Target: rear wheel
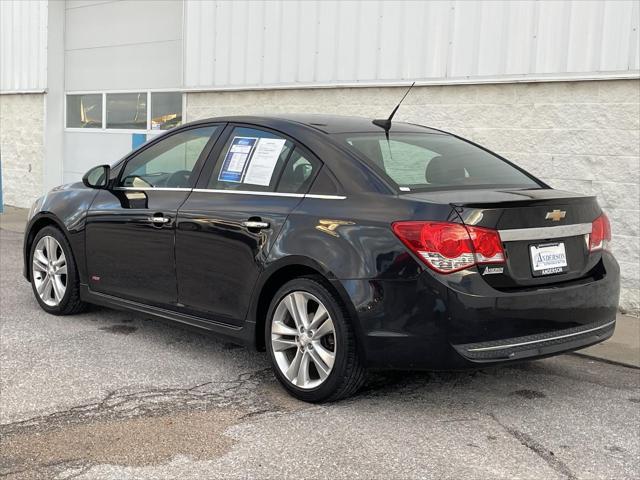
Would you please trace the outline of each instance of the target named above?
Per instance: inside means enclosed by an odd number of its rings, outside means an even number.
[[[293,396],[302,400],[312,402],[333,401],[353,394],[363,384],[365,372],[357,353],[354,332],[349,322],[347,313],[333,293],[326,286],[321,277],[304,277],[287,282],[275,295],[268,312],[265,342],[276,377]]]
[[[47,226],[37,233],[32,245],[30,253],[30,276],[33,290],[36,298],[41,307],[50,314],[65,315],[77,313],[84,309],[86,304],[80,300],[79,287],[79,281],[74,258],[69,243],[63,234],[57,227]]]

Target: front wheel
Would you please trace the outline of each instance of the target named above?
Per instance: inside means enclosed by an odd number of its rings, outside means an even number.
[[[285,388],[294,396],[302,400],[311,402],[334,401],[354,394],[364,381],[365,371],[357,354],[355,334],[351,325],[348,321],[348,314],[337,298],[326,286],[321,277],[304,277],[287,282],[275,295],[268,312],[265,343],[270,357],[275,375]]]
[[[40,306],[49,313],[57,315],[65,315],[77,313],[84,309],[86,304],[80,300],[78,275],[75,262],[71,248],[63,233],[57,227],[47,226],[38,232],[35,237],[30,252],[30,275],[33,291]]]

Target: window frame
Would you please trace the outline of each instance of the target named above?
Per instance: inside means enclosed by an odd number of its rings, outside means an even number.
[[[85,131],[98,132],[102,130],[104,126],[105,122],[105,115],[104,111],[105,105],[104,95],[100,92],[71,92],[65,94],[64,99],[64,130],[79,131]],[[67,113],[68,111],[68,98],[75,96],[87,96],[90,95],[100,95],[101,97],[100,105],[101,109],[101,118],[100,127],[67,127],[68,119]]]
[[[132,152],[122,160],[113,166],[118,169],[117,174],[111,181],[113,190],[160,191],[165,191],[169,190],[178,191],[190,190],[194,189],[196,184],[200,177],[209,156],[226,129],[226,123],[222,122],[207,122],[168,130],[166,134],[161,135]],[[185,132],[191,130],[205,128],[210,127],[218,127],[212,134],[210,138],[200,153],[195,163],[193,168],[189,187],[128,187],[122,185],[122,177],[129,162],[150,148],[171,137]]]
[[[185,115],[185,110],[186,96],[184,91],[177,89],[132,89],[128,90],[90,91],[73,91],[65,92],[64,99],[64,132],[71,132],[111,133],[136,133],[157,136],[174,129],[165,130],[151,129],[151,107],[152,95],[155,93],[175,93],[181,95],[181,124],[173,128],[179,128],[186,123]],[[107,115],[106,109],[107,105],[106,98],[108,94],[130,94],[133,93],[145,93],[147,97],[146,129],[115,129],[106,127]],[[101,128],[67,127],[67,97],[75,95],[101,95],[102,99],[102,111]]]
[[[211,151],[200,174],[199,179],[194,189],[201,191],[212,191],[226,193],[284,196],[303,196],[310,191],[319,172],[324,168],[325,164],[322,160],[309,149],[294,138],[287,134],[278,130],[265,126],[257,124],[243,123],[234,122],[228,124],[218,139],[215,146]],[[261,130],[278,136],[292,142],[293,146],[289,155],[286,160],[275,184],[273,190],[254,190],[212,189],[208,187],[219,163],[225,161],[221,154],[225,146],[236,128],[247,128]],[[308,191],[304,193],[296,193],[278,192],[278,188],[280,183],[283,171],[295,150],[299,150],[303,155],[314,159],[318,162],[319,166],[316,171],[312,173]]]

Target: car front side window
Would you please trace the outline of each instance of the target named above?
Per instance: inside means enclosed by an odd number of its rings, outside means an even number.
[[[174,134],[143,150],[128,161],[123,171],[120,183],[120,187],[147,188],[187,188],[191,186],[193,170],[199,158],[218,126],[206,126],[185,130]]]

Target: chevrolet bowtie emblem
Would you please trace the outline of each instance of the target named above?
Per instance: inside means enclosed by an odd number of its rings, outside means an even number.
[[[556,210],[552,210],[554,211],[548,212],[546,214],[545,219],[555,221],[560,221],[560,220],[565,218],[566,214],[566,211]]]

